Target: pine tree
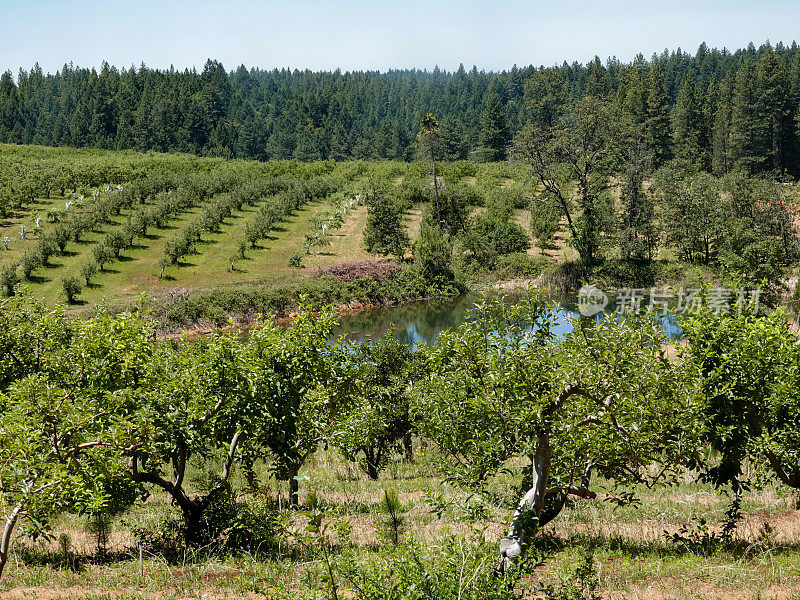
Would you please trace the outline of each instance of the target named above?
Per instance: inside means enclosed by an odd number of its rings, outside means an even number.
[[[722,81],[718,90],[718,100],[714,120],[712,134],[712,172],[716,175],[723,175],[729,172],[731,163],[730,156],[730,143],[732,100],[733,79],[727,75]]]
[[[560,69],[554,68],[546,68],[541,70],[534,72],[524,85],[524,96],[529,120],[543,128],[548,128],[553,126],[567,104],[567,83],[564,75]]]
[[[653,61],[648,77],[647,106],[647,115],[645,124],[646,140],[650,156],[650,161],[653,168],[657,168],[671,157],[669,104],[662,72],[658,62]]]
[[[588,67],[588,74],[586,88],[586,95],[598,98],[603,98],[607,96],[608,92],[608,80],[606,68],[602,64],[598,56],[595,56],[593,60]]]
[[[622,210],[620,226],[620,244],[623,255],[628,259],[637,261],[652,260],[653,252],[657,238],[654,225],[654,213],[653,202],[644,189],[644,181],[650,169],[646,144],[642,138],[632,142],[628,147],[626,166],[621,196]]]
[[[765,159],[764,168],[771,171],[776,175],[780,175],[790,170],[797,173],[797,164],[790,161],[793,151],[794,133],[794,119],[791,95],[791,85],[789,74],[780,58],[769,46],[759,59],[757,69],[758,91],[758,110],[763,128],[764,137],[760,144]]]
[[[489,161],[504,161],[507,156],[507,147],[509,140],[509,135],[506,116],[499,94],[495,91],[491,91],[487,94],[482,117],[480,140],[484,157]]]
[[[677,156],[698,164],[702,162],[701,138],[702,140],[702,116],[700,103],[695,83],[695,77],[693,73],[687,73],[683,78],[676,101],[673,114],[673,132]]]
[[[739,168],[749,173],[761,171],[765,157],[759,154],[759,150],[763,149],[763,125],[760,120],[757,84],[754,59],[747,59],[737,73],[733,89],[731,113],[730,150],[731,168]]]
[[[14,142],[13,135],[14,130],[20,119],[20,104],[18,91],[10,72],[6,71],[0,78],[0,141],[7,142]]]
[[[648,101],[648,96],[647,73],[645,63],[643,56],[639,53],[630,68],[626,70],[623,79],[623,85],[619,87],[620,97],[618,101],[624,111],[631,119],[636,124],[643,124],[647,121]]]
[[[719,88],[716,79],[712,78],[709,82],[702,96],[702,102],[700,108],[699,144],[700,156],[700,165],[703,170],[711,172],[713,159],[713,137],[715,116],[718,109],[719,99]]]

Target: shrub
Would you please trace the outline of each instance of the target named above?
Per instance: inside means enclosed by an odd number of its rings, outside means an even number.
[[[517,584],[516,573],[496,578],[487,566],[495,561],[497,550],[496,545],[486,543],[474,536],[466,541],[450,538],[440,544],[430,544],[424,551],[415,543],[381,548],[373,560],[358,562],[350,557],[345,557],[339,562],[340,569],[353,591],[353,597],[359,600],[393,600],[397,598],[425,598],[429,600],[450,600],[454,598],[465,600],[498,600],[517,597],[513,591]]]
[[[93,259],[89,259],[82,265],[81,270],[81,274],[83,277],[87,286],[91,285],[91,278],[97,273],[98,267],[97,262]]]
[[[27,250],[23,255],[21,262],[21,266],[24,277],[30,281],[33,271],[41,266],[42,262],[40,255],[36,250]]]
[[[67,275],[62,278],[61,282],[63,291],[69,304],[74,303],[76,297],[81,291],[82,285],[79,279],[72,275]]]
[[[497,270],[504,276],[537,276],[547,267],[547,263],[546,259],[540,257],[536,258],[531,257],[524,253],[512,253],[498,257],[496,264]]]
[[[17,263],[12,263],[10,264],[4,264],[0,270],[0,285],[4,290],[7,296],[11,296],[14,295],[15,287],[19,282],[19,278],[17,274]]]

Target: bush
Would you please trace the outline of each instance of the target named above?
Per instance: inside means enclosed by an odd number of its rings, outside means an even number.
[[[82,285],[79,279],[72,275],[67,275],[62,278],[61,282],[63,291],[69,304],[74,303],[76,296],[81,293]]]
[[[17,274],[17,263],[12,263],[10,264],[4,264],[0,270],[0,285],[4,290],[6,295],[10,296],[14,295],[15,287],[19,283],[19,278]]]
[[[503,277],[525,276],[529,277],[536,276],[542,273],[547,266],[547,260],[541,257],[536,258],[529,256],[525,253],[511,253],[497,258],[496,267]]]
[[[97,263],[94,259],[89,259],[82,265],[81,270],[81,274],[83,277],[87,286],[91,285],[91,278],[97,273],[98,267]]]
[[[24,277],[28,280],[31,279],[33,271],[40,267],[42,263],[39,253],[35,250],[27,250],[23,255],[21,262],[21,266]]]
[[[193,550],[206,555],[243,552],[252,555],[264,555],[274,550],[280,537],[284,532],[283,522],[274,503],[266,499],[258,498],[245,502],[236,501],[234,493],[229,486],[225,486],[217,492],[204,500],[209,504],[205,510],[200,542],[202,547]],[[145,551],[161,556],[171,562],[185,560],[187,547],[185,539],[185,523],[174,515],[159,520],[155,527],[132,527],[132,533]]]

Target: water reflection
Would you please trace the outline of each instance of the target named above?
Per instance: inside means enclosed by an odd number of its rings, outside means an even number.
[[[335,333],[336,338],[343,334],[350,340],[355,341],[377,340],[387,333],[393,325],[395,329],[394,337],[414,348],[422,343],[434,343],[440,331],[457,327],[467,319],[469,312],[482,297],[477,294],[468,294],[452,300],[432,302],[417,302],[396,307],[371,309],[344,317]],[[582,318],[577,309],[577,297],[559,296],[548,296],[549,301],[555,306],[553,331],[556,335],[563,336],[573,329],[572,320]],[[682,332],[673,314],[663,314],[653,317],[658,319],[666,335],[671,339],[680,338]],[[621,315],[611,312],[605,313],[601,312],[591,318],[598,320],[610,318],[620,319]],[[504,303],[513,304],[520,300],[521,296],[508,295],[504,297]]]

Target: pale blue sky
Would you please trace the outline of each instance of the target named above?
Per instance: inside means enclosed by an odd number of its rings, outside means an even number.
[[[219,59],[229,70],[241,64],[265,68],[284,67],[318,70],[356,70],[416,67],[454,69],[461,63],[487,70],[501,70],[516,65],[551,65],[565,60],[585,62],[596,55],[630,61],[638,51],[648,57],[666,47],[694,52],[700,43],[733,49],[766,41],[790,43],[800,36],[800,1],[772,0],[750,1],[678,0],[670,2],[609,0],[605,2],[516,0],[494,2],[443,0],[382,2],[361,0],[299,0],[282,2],[237,0],[200,1],[38,0],[0,0],[0,70],[28,68],[38,61],[45,71],[54,71],[70,60],[77,66],[99,66],[104,59],[117,67],[144,64],[153,67],[202,67],[207,57]]]

